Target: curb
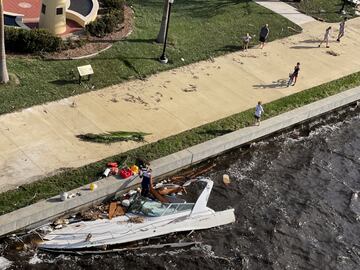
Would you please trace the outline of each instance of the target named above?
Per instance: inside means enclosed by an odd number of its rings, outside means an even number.
[[[344,106],[350,104],[360,101],[360,87],[357,87],[326,98],[263,121],[260,126],[247,127],[194,146],[151,162],[154,178],[171,173],[232,149],[269,135],[273,133],[281,131]],[[0,216],[0,236],[16,231],[24,229],[30,229],[43,224],[57,217],[77,211],[82,208],[89,206],[126,192],[140,183],[140,178],[136,176],[128,180],[125,180],[114,177],[109,177],[96,182],[98,187],[95,191],[91,191],[85,186],[73,190],[68,193],[75,193],[80,192],[82,195],[65,201],[60,201],[59,195],[39,202],[4,215]]]

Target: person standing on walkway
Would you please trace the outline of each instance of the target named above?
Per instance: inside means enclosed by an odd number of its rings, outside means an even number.
[[[140,167],[140,170],[139,175],[142,180],[141,183],[141,195],[145,197],[148,197],[150,194],[150,187],[152,184],[152,169],[151,171],[149,162],[144,162],[143,166]]]
[[[292,86],[295,86],[297,80],[298,74],[300,70],[300,63],[298,62],[294,68],[294,69],[293,73],[290,74],[288,84],[287,82],[287,87],[289,87],[292,83]]]
[[[269,34],[269,28],[268,24],[266,24],[261,28],[259,38],[260,43],[260,47],[262,50],[264,46]]]
[[[246,35],[246,36],[243,37],[243,47],[244,51],[247,51],[249,46],[249,44],[252,38],[248,32]]]
[[[338,37],[337,40],[339,43],[340,41],[340,39],[344,36],[345,30],[345,24],[347,20],[346,16],[340,24]]]
[[[258,101],[258,103],[255,109],[255,115],[254,113],[255,121],[255,125],[260,125],[260,123],[261,117],[264,112],[264,110],[262,106],[262,102],[260,101]]]
[[[326,30],[324,36],[324,38],[318,46],[319,47],[321,47],[322,43],[326,42],[324,43],[326,43],[326,48],[329,48],[329,45],[328,45],[331,32],[332,27],[330,25]]]

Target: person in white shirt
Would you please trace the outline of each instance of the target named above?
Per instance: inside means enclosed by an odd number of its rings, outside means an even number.
[[[261,116],[264,112],[264,110],[262,106],[262,102],[260,101],[259,101],[255,109],[255,115],[254,113],[255,121],[255,125],[260,125]]]
[[[247,51],[249,46],[249,44],[252,38],[248,32],[246,35],[246,36],[243,37],[243,43],[244,41],[243,46],[244,51]]]
[[[329,40],[331,32],[332,27],[330,25],[326,30],[324,36],[324,38],[318,46],[319,48],[325,41],[326,45],[326,48],[329,48]]]

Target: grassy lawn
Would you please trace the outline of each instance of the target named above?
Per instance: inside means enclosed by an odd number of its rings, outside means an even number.
[[[146,76],[164,70],[169,69],[241,49],[241,37],[247,33],[256,34],[254,45],[257,41],[258,31],[263,24],[269,23],[271,28],[270,40],[281,38],[293,34],[287,27],[299,28],[284,18],[248,0],[198,0],[194,1],[184,0],[176,1],[173,6],[169,32],[167,54],[171,62],[167,65],[160,64],[157,60],[162,51],[162,46],[154,42],[159,30],[162,13],[163,0],[132,0],[130,3],[135,11],[135,21],[136,25],[133,33],[127,40],[115,43],[111,49],[92,59],[65,61],[46,61],[36,57],[15,57],[8,56],[8,66],[9,72],[14,74],[21,80],[19,85],[12,84],[0,87],[0,114],[6,113],[39,104],[60,99],[90,91],[92,87],[85,85],[79,86],[69,73],[79,65],[92,64],[95,73],[92,79],[95,89],[119,83],[126,80]]]
[[[347,3],[345,6],[346,15],[340,13],[343,4],[343,0],[303,0],[299,3],[291,3],[295,6],[302,12],[311,16],[318,19],[328,22],[340,22],[345,15],[349,18],[354,16],[354,6]]]
[[[253,124],[253,109],[251,109],[182,133],[129,151],[77,169],[67,170],[57,175],[49,177],[34,183],[22,186],[17,189],[0,194],[0,215],[4,214],[36,202],[42,199],[48,198],[58,194],[62,191],[70,190],[89,183],[97,179],[103,171],[108,161],[118,161],[119,163],[131,165],[137,156],[153,160],[159,158],[222,135]],[[264,119],[272,117],[293,109],[335,94],[351,88],[360,85],[360,72],[339,79],[283,98],[264,105],[266,113]]]

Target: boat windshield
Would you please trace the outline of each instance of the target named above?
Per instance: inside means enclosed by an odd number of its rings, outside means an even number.
[[[155,201],[139,199],[132,204],[129,211],[135,214],[141,214],[146,216],[155,217],[174,214],[181,212],[190,210],[194,207],[194,203],[163,203]]]

